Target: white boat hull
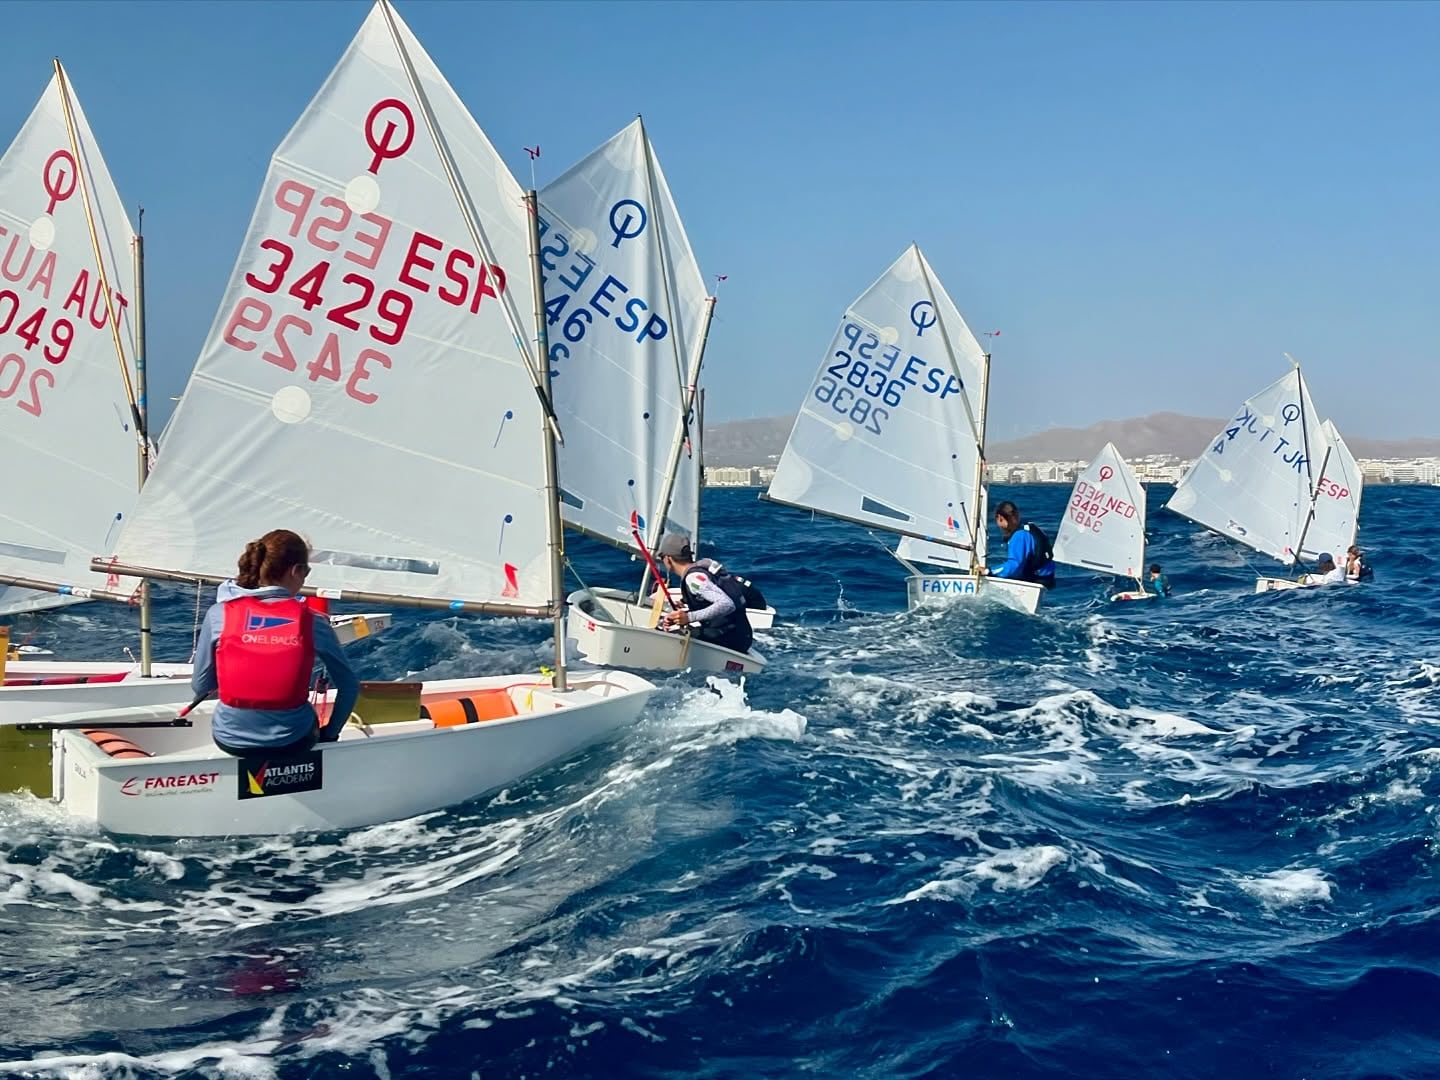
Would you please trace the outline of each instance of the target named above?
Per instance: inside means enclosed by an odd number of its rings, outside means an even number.
[[[742,653],[684,634],[650,628],[652,608],[632,603],[629,595],[616,590],[577,590],[568,597],[567,639],[587,661],[601,667],[637,668],[644,670],[688,670],[734,674],[758,672],[765,667],[766,659],[754,649]]]
[[[1144,591],[1132,590],[1117,593],[1110,596],[1111,602],[1144,601],[1156,599],[1159,595],[1158,593]]]
[[[190,681],[194,666],[188,663],[153,663],[151,677],[141,676],[138,662],[49,661],[20,659],[6,662],[4,684],[0,686],[0,726],[22,723],[67,712],[189,702],[191,696]],[[342,645],[382,631],[390,626],[393,617],[389,613],[330,616]]]
[[[1306,581],[1262,576],[1257,578],[1255,590],[1256,594],[1274,591],[1285,591],[1324,587],[1327,583],[1320,581]],[[1353,585],[1359,583],[1348,579],[1344,584]],[[1329,584],[1341,584],[1337,582]]]
[[[80,730],[53,732],[54,796],[68,814],[115,834],[154,837],[209,837],[355,828],[401,819],[455,805],[503,788],[600,740],[637,717],[655,689],[647,680],[627,672],[573,673],[569,692],[561,694],[527,676],[500,676],[423,684],[421,702],[429,705],[486,690],[507,690],[518,715],[438,728],[426,718],[374,725],[368,734],[352,724],[338,742],[290,759],[239,759],[223,753],[211,743],[209,702],[193,711],[193,727],[125,728],[125,723],[172,720],[174,709],[161,707],[103,711],[67,717],[122,736],[156,756],[126,759],[112,758]],[[313,787],[288,794],[282,785],[287,774],[309,780]]]
[[[945,606],[959,602],[989,601],[998,602],[1028,614],[1035,614],[1045,589],[1043,585],[1006,578],[963,573],[959,574],[923,574],[909,576],[906,581],[909,610]]]
[[[1259,594],[1275,591],[1286,591],[1311,587],[1296,580],[1262,576],[1257,578],[1254,593]]]

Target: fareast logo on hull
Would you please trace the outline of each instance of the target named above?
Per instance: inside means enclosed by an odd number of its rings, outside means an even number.
[[[323,786],[323,756],[318,750],[299,755],[243,757],[239,761],[237,797],[242,800],[321,790]]]
[[[121,785],[121,794],[128,796],[140,796],[190,794],[216,789],[220,772],[212,772],[142,777],[134,776],[127,778]]]

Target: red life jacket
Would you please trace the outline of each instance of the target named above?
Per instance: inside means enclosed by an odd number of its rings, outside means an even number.
[[[221,702],[232,707],[267,710],[293,709],[306,703],[315,659],[313,625],[314,615],[300,598],[266,599],[241,596],[223,603],[224,624],[216,649],[217,677]]]

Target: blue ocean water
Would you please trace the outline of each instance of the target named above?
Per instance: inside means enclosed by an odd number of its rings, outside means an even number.
[[[742,685],[668,676],[642,721],[607,744],[500,794],[447,812],[347,833],[180,843],[118,842],[75,825],[30,796],[0,797],[0,1072],[42,1076],[875,1077],[1440,1077],[1440,882],[1436,876],[1440,741],[1437,562],[1431,535],[1440,489],[1378,486],[1366,492],[1363,537],[1378,577],[1368,586],[1252,596],[1254,571],[1240,549],[1158,508],[1169,489],[1151,489],[1151,557],[1165,565],[1177,595],[1161,605],[1105,605],[1103,580],[1067,568],[1036,619],[989,607],[905,614],[902,571],[863,529],[756,502],[752,491],[706,492],[712,553],[756,577],[784,620],[758,641],[771,666]],[[397,626],[352,651],[366,677],[449,677],[536,668],[549,657],[545,625],[397,612]],[[134,614],[89,604],[17,629],[69,655],[113,656],[133,641]],[[161,599],[163,659],[188,656],[196,597],[171,589]],[[577,540],[570,553],[586,581],[628,585],[639,571],[617,553]],[[995,489],[1053,531],[1069,488]]]

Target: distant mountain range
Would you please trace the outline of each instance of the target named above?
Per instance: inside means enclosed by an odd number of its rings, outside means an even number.
[[[1056,428],[1014,440],[991,444],[987,457],[993,463],[1057,460],[1087,460],[1107,442],[1113,442],[1125,456],[1171,455],[1184,459],[1194,457],[1224,425],[1224,419],[1195,417],[1163,411],[1140,418],[1104,421],[1086,428]],[[794,415],[713,423],[706,426],[704,456],[707,466],[750,466],[776,463],[794,422]],[[1397,440],[1375,440],[1345,435],[1351,451],[1359,458],[1399,458],[1440,457],[1440,439],[1416,438]]]

